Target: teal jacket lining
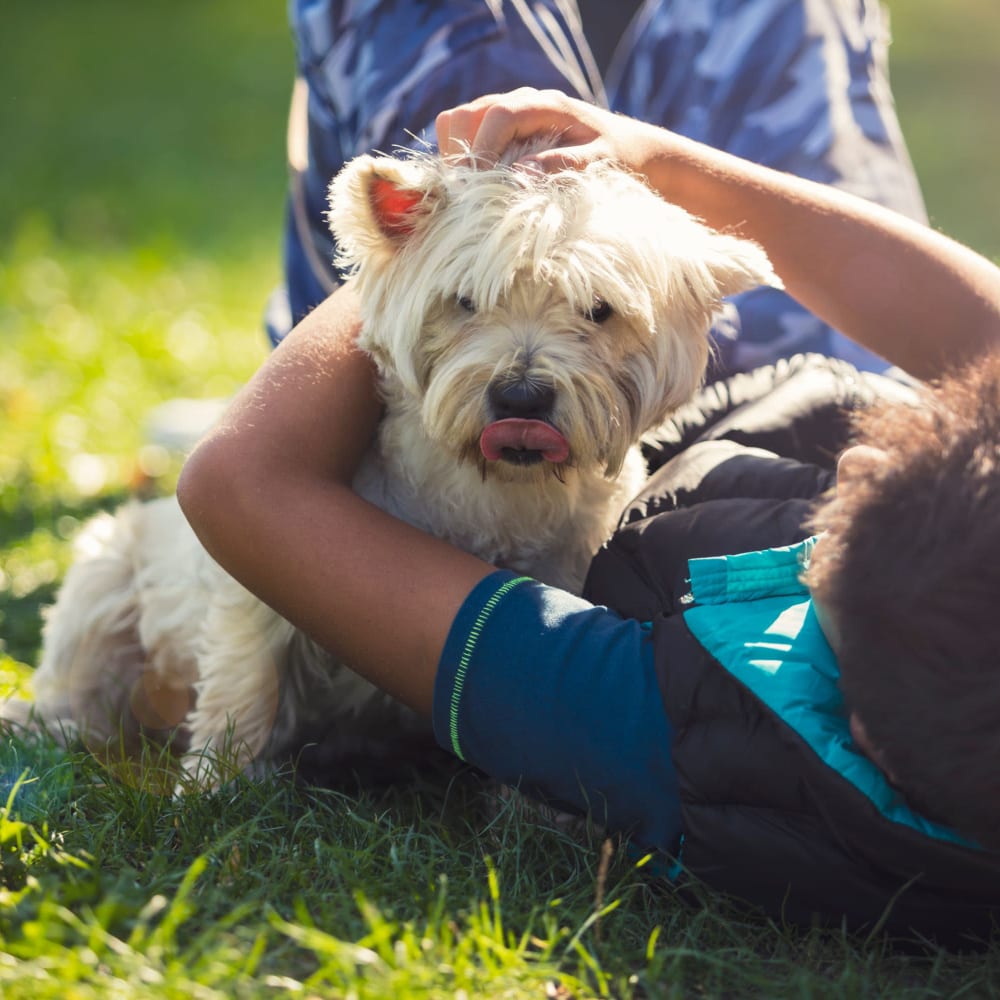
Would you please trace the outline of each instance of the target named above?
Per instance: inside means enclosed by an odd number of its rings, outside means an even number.
[[[977,847],[951,828],[929,820],[914,811],[873,762],[861,752],[851,738],[847,711],[838,685],[840,668],[820,626],[807,588],[801,578],[816,539],[810,539],[798,545],[725,557],[691,560],[689,566],[694,604],[685,611],[685,622],[696,639],[726,669],[808,744],[827,766],[831,767],[869,799],[886,819],[910,827],[927,836],[965,846]]]

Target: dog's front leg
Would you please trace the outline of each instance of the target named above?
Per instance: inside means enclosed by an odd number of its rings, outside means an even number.
[[[196,704],[185,723],[190,735],[189,749],[182,761],[185,773],[178,791],[217,787],[254,763],[268,742],[277,714],[283,673],[294,628],[229,577],[215,593],[204,622],[198,658],[199,670]]]

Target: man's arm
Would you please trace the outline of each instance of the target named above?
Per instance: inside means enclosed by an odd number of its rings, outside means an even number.
[[[230,407],[220,426],[197,448],[185,466],[177,487],[180,504],[209,553],[257,596],[392,695],[424,714],[430,713],[435,672],[450,627],[464,598],[493,567],[382,512],[353,493],[351,481],[376,427],[380,411],[370,360],[354,346],[359,325],[356,299],[346,286],[310,314],[271,356]]]
[[[553,147],[528,157],[524,163],[546,171],[579,166],[610,157],[645,176],[658,193],[717,227],[757,241],[765,248],[791,295],[832,326],[915,375],[931,378],[1000,346],[1000,270],[983,257],[923,225],[843,191],[763,167],[651,125],[604,111],[556,92],[522,89],[509,94],[491,95],[441,114],[436,125],[443,151],[461,152],[466,142],[472,154],[487,157],[501,153],[511,142],[539,135],[554,135]]]

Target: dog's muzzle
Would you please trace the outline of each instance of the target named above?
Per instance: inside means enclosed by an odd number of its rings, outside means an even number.
[[[522,380],[510,382],[496,382],[490,386],[488,397],[495,420],[482,431],[479,444],[482,455],[488,461],[502,461],[519,465],[529,465],[544,461],[561,464],[569,458],[569,444],[560,431],[549,422],[555,401],[555,388],[550,384]]]

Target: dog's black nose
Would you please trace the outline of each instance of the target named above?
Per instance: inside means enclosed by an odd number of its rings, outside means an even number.
[[[555,401],[555,387],[549,383],[523,379],[512,382],[494,382],[489,389],[489,401],[493,410],[494,418],[498,420],[512,418],[545,420],[550,417]]]

